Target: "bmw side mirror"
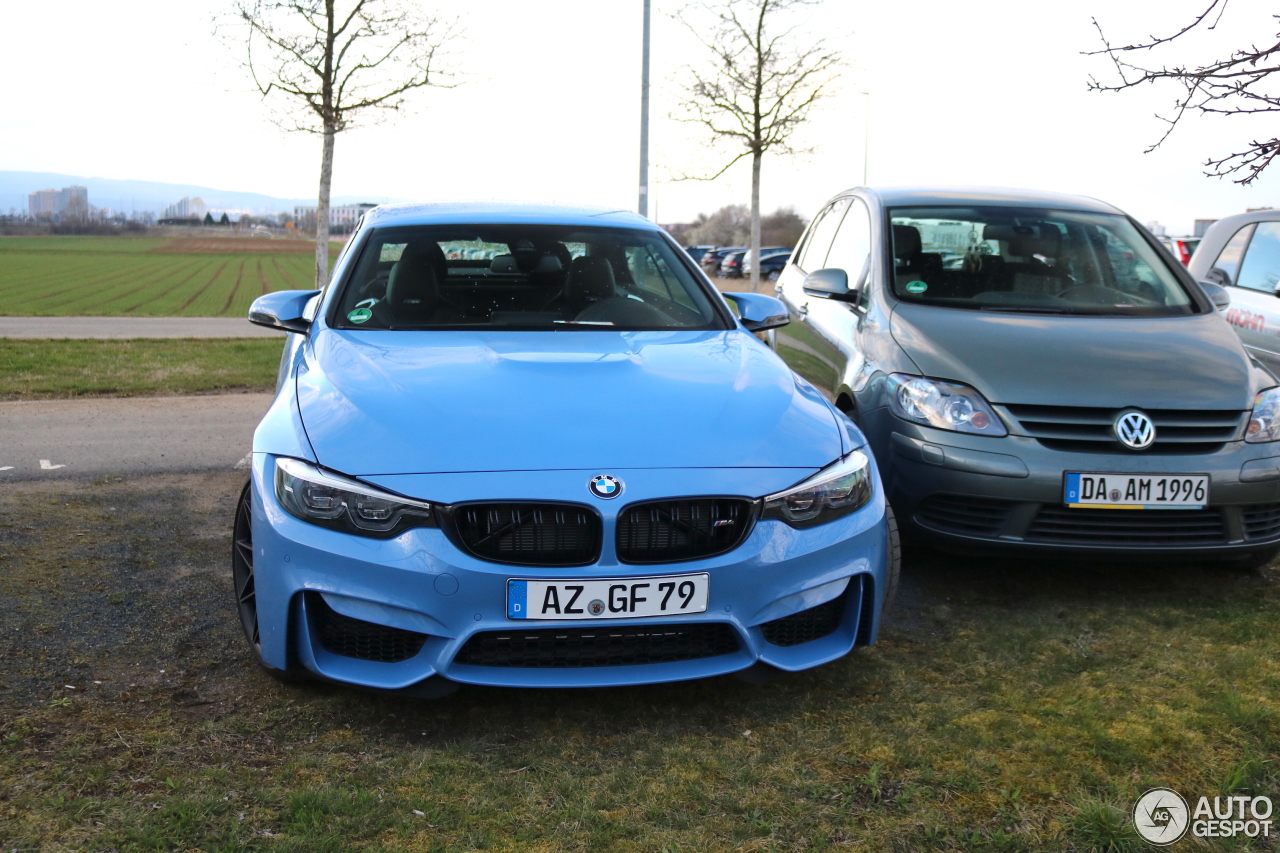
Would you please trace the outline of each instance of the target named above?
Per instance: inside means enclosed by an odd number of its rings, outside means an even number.
[[[808,295],[856,305],[860,300],[861,295],[858,289],[850,290],[847,273],[843,269],[833,268],[823,268],[808,274],[802,284],[803,291]]]
[[[1217,310],[1223,310],[1230,306],[1230,295],[1226,288],[1209,281],[1200,281],[1199,284],[1201,288],[1214,305]]]
[[[312,322],[306,315],[307,306],[313,298],[320,294],[321,290],[294,290],[275,292],[261,296],[252,303],[248,313],[248,320],[257,325],[289,332],[304,334],[308,332]]]
[[[724,298],[733,300],[737,307],[741,323],[748,331],[759,332],[780,327],[789,323],[790,319],[787,309],[781,301],[773,297],[761,294],[749,293],[723,293]]]

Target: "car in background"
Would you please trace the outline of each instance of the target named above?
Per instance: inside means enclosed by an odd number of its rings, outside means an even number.
[[[746,247],[737,246],[735,247],[722,247],[709,252],[705,254],[700,261],[705,273],[710,277],[718,275],[719,266],[724,257],[728,254],[736,252],[744,251]]]
[[[1184,266],[1188,266],[1202,238],[1191,236],[1175,237],[1160,235],[1156,237]]]
[[[761,262],[760,277],[766,281],[776,282],[789,262],[792,254],[791,250],[777,253],[764,257]]]
[[[695,262],[701,262],[701,260],[708,252],[713,251],[716,247],[708,245],[701,245],[699,246],[689,246],[685,247],[686,251]]]
[[[750,248],[726,254],[721,262],[718,273],[720,278],[740,278],[749,273],[750,265],[749,257],[751,252]],[[761,252],[762,256],[768,253],[779,251],[786,251],[788,247],[762,247]]]
[[[1276,375],[1280,376],[1280,255],[1280,210],[1261,210],[1227,217],[1211,225],[1187,268],[1195,279],[1226,287],[1231,297],[1231,306],[1223,313],[1249,352]]]
[[[861,189],[835,196],[814,218],[775,291],[788,306],[793,323],[770,334],[777,352],[861,426],[880,465],[885,488],[905,531],[953,550],[1020,552],[1038,556],[1225,560],[1239,568],[1263,566],[1280,552],[1280,389],[1275,378],[1252,359],[1217,309],[1227,303],[1225,288],[1197,283],[1136,221],[1108,204],[1084,197],[1013,190]],[[943,252],[960,250],[964,257],[960,269],[947,268]]]
[[[761,249],[762,263],[767,263],[772,259],[782,255],[789,255],[793,251],[792,247],[770,247]],[[754,266],[750,252],[744,254],[742,265],[742,275],[745,277],[750,277]],[[764,279],[766,275],[762,268],[761,278]],[[782,266],[775,267],[780,270]]]
[[[751,670],[748,679],[818,666],[874,641],[899,568],[896,532],[871,457],[857,428],[754,336],[788,320],[784,306],[770,295],[718,293],[676,242],[646,218],[609,209],[433,204],[382,206],[367,212],[324,291],[281,291],[258,298],[249,310],[251,322],[289,332],[275,401],[255,433],[251,469],[234,521],[232,576],[240,622],[256,661],[274,675],[306,674],[361,687],[439,696],[458,683],[529,687],[626,685],[683,680]]]

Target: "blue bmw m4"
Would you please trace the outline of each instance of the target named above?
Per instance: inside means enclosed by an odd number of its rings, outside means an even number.
[[[556,687],[628,685],[741,673],[748,678],[811,668],[873,642],[899,573],[897,533],[873,461],[857,428],[752,334],[788,322],[783,304],[762,294],[728,294],[736,314],[680,247],[653,223],[627,211],[490,205],[389,205],[367,212],[323,291],[288,291],[263,296],[250,308],[250,321],[289,331],[275,401],[254,435],[252,475],[236,511],[232,568],[241,623],[257,660],[267,671],[428,696],[468,684]]]

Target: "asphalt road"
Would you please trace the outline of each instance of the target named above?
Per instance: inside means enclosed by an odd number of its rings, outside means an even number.
[[[254,325],[242,318],[186,317],[22,317],[0,316],[0,338],[117,339],[146,338],[218,338],[279,337],[286,333]]]
[[[233,394],[183,397],[100,398],[0,403],[0,484],[22,480],[218,470],[230,470],[247,464],[253,432],[271,402],[271,394]]]

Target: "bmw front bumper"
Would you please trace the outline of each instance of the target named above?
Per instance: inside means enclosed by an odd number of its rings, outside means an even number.
[[[558,687],[630,685],[699,678],[741,671],[759,662],[795,672],[834,660],[877,637],[886,580],[886,523],[878,476],[870,502],[854,513],[813,528],[795,529],[777,520],[759,520],[738,547],[717,557],[656,565],[621,564],[613,546],[617,514],[629,503],[678,495],[761,494],[784,488],[813,472],[806,469],[694,469],[614,471],[627,485],[618,501],[598,501],[587,494],[588,471],[513,472],[504,474],[408,475],[367,479],[403,494],[444,501],[520,498],[588,504],[603,517],[603,549],[594,565],[569,568],[508,565],[484,561],[461,549],[439,528],[413,528],[392,539],[370,539],[320,527],[290,516],[278,503],[273,487],[274,456],[253,454],[253,542],[258,618],[263,658],[275,668],[297,663],[323,678],[371,688],[401,689],[435,676],[469,684]],[[657,618],[583,618],[550,621],[507,618],[508,579],[641,578],[706,572],[709,577],[707,608],[703,613]]]

